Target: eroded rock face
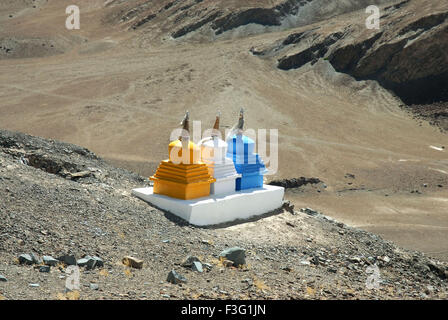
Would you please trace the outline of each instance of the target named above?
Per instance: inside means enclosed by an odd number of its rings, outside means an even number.
[[[297,69],[308,63],[314,64],[320,59],[328,60],[336,71],[346,73],[358,80],[376,80],[384,87],[394,92],[406,105],[435,103],[440,101],[444,102],[448,101],[448,5],[419,12],[418,8],[421,2],[407,0],[394,5],[382,8],[382,27],[378,30],[367,30],[359,21],[350,25],[351,17],[347,16],[348,25],[324,32],[319,28],[310,29],[302,28],[268,46],[261,48],[252,48],[251,52],[255,55],[268,58],[273,57],[278,60],[277,68],[284,70]]]
[[[127,25],[132,29],[158,28],[174,38],[179,38],[201,30],[207,35],[219,36],[225,33],[242,27],[237,36],[243,36],[262,32],[283,30],[302,25],[308,24],[341,14],[361,9],[373,4],[379,4],[395,2],[391,0],[276,0],[272,1],[264,0],[224,1],[210,0],[212,1],[194,0],[181,1],[177,0],[153,1],[144,1],[135,0],[126,2],[120,1],[112,1],[107,3],[107,7],[113,8],[107,19],[110,22],[116,22]]]
[[[360,80],[369,79],[377,80],[382,86],[395,92],[406,104],[429,103],[448,100],[448,46],[448,11],[440,14],[426,16],[411,23],[401,30],[394,32],[394,36],[390,37],[376,36],[363,42],[357,43],[336,49],[331,55],[329,59],[337,71],[348,73]]]

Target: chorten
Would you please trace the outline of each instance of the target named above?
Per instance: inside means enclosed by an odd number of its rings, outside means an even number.
[[[226,156],[227,150],[227,143],[220,138],[219,123],[220,125],[220,113],[217,114],[211,137],[205,138],[201,143],[201,159],[207,166],[209,170],[209,174],[215,178],[217,182],[211,183],[210,191],[211,195],[228,194],[236,191],[236,179],[241,176],[236,172],[233,160]]]
[[[201,161],[201,150],[197,145],[190,141],[189,126],[189,113],[187,111],[185,116],[181,123],[183,129],[180,138],[172,142],[168,145],[169,156],[169,160],[164,160],[160,163],[155,175],[149,178],[154,182],[153,193],[179,199],[186,200],[209,196],[210,194],[210,186],[215,180],[209,172],[207,165]]]
[[[267,171],[262,159],[258,154],[254,153],[255,147],[255,142],[250,138],[244,135],[243,136],[244,118],[244,110],[241,108],[238,122],[232,129],[227,139],[228,148],[227,151],[227,156],[233,160],[237,173],[242,175],[236,181],[236,191],[263,187],[263,176]]]

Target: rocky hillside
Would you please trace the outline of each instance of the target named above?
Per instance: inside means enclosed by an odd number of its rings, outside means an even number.
[[[369,30],[364,26],[365,18],[359,13],[336,18],[329,22],[334,27],[316,25],[300,29],[281,38],[271,45],[252,49],[253,54],[263,57],[276,59],[278,68],[284,70],[297,69],[309,63],[314,64],[320,59],[328,60],[336,71],[346,73],[358,80],[376,80],[385,88],[391,90],[407,105],[429,105],[429,109],[440,109],[440,103],[448,101],[448,21],[448,4],[444,2],[427,2],[407,0],[391,5],[381,6],[380,30]],[[444,113],[434,112],[432,119],[445,124],[447,118]],[[414,106],[413,110],[420,110]]]
[[[156,1],[140,0],[126,1],[112,0],[106,2],[106,7],[113,8],[114,13],[110,15],[109,21],[123,24],[132,29],[141,29],[148,31],[157,26],[175,38],[194,35],[199,33],[212,39],[231,36],[245,36],[265,32],[283,30],[324,20],[341,14],[358,10],[373,4],[381,4],[393,2],[389,0],[368,0],[282,0],[266,1],[248,0],[242,1],[190,0],[186,1],[174,0],[160,0]]]
[[[349,227],[309,208],[300,210],[285,204],[284,209],[266,215],[262,219],[207,228],[199,228],[183,223],[170,214],[156,209],[130,195],[130,189],[147,185],[148,180],[131,172],[110,166],[85,148],[8,131],[0,130],[0,260],[0,299],[219,299],[300,299],[356,299],[360,298],[387,299],[406,299],[447,298],[448,266],[419,253],[401,249],[373,234]],[[65,293],[66,269],[76,258],[81,266],[80,280],[81,288],[75,293]],[[243,264],[235,268],[233,258],[219,259],[222,251],[235,247],[241,248],[239,258]],[[376,264],[379,268],[378,289],[367,289],[366,282],[371,275],[368,268]],[[286,181],[287,186],[300,188],[305,182],[314,183],[320,180],[300,178]],[[96,266],[90,265],[81,258],[88,255],[98,257]],[[178,275],[176,284],[167,281],[168,275],[173,269]],[[122,260],[129,255],[136,259]]]

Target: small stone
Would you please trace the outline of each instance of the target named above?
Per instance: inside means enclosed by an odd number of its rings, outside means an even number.
[[[58,258],[59,261],[62,262],[67,265],[76,265],[77,261],[76,262],[76,257],[73,255],[63,255]]]
[[[40,266],[39,268],[39,272],[49,273],[50,271],[50,266]]]
[[[293,213],[294,213],[294,205],[288,200],[284,201],[283,200],[282,207],[283,209],[288,212]]]
[[[160,295],[164,298],[170,298],[170,295],[166,294],[165,294]]]
[[[187,281],[185,277],[179,274],[174,270],[173,270],[168,274],[167,281],[174,284],[184,283]]]
[[[99,289],[99,285],[95,283],[90,283],[90,289],[93,290],[98,290]]]
[[[59,262],[59,261],[51,256],[43,256],[42,259],[43,259],[43,263],[46,265],[51,266],[56,266]]]
[[[194,261],[192,265],[192,270],[194,271],[198,271],[196,272],[202,273],[203,271],[202,263],[198,261]]]
[[[32,287],[39,287],[41,286],[37,283],[30,283],[29,286]]]
[[[144,261],[131,256],[127,256],[122,259],[122,263],[127,266],[138,269],[142,269]]]
[[[245,257],[245,250],[241,248],[237,247],[233,247],[225,250],[220,253],[219,257],[222,257],[233,262],[233,265],[236,266],[244,265],[246,264]]]
[[[81,267],[82,267],[86,266],[89,260],[86,256],[85,258],[78,259],[77,261],[77,265]]]
[[[203,263],[203,265],[206,269],[210,271],[213,267],[213,265],[208,263]]]
[[[35,264],[34,263],[33,259],[30,254],[21,254],[18,258],[20,264],[24,264],[29,265]]]
[[[168,243],[171,241],[167,239],[164,240],[162,240],[162,243]]]
[[[195,256],[191,256],[189,255],[181,264],[181,266],[185,267],[190,268],[192,267],[194,262],[200,262],[199,258],[198,258]]]
[[[314,216],[318,215],[318,211],[312,209],[307,207],[308,208],[301,208],[300,211],[304,213],[309,215]]]
[[[284,266],[280,268],[282,269],[280,270],[288,271],[286,272],[291,272],[292,270],[292,268],[288,266]]]
[[[85,266],[87,270],[90,270],[95,268],[96,267],[103,267],[104,265],[104,263],[102,259],[96,256],[90,257],[92,256],[85,256],[84,258],[77,260],[77,265],[81,267]]]
[[[7,278],[2,275],[0,275],[0,282],[7,282]]]
[[[233,261],[229,260],[225,260],[222,262],[223,266],[228,267],[232,267],[234,265]]]
[[[349,259],[350,262],[355,263],[359,263],[361,262],[361,258],[357,257],[353,257]]]
[[[304,260],[300,261],[301,266],[302,265],[306,265],[309,266],[311,264],[310,261],[306,260]]]

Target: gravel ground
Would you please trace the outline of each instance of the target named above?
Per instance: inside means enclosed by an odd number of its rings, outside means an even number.
[[[374,234],[350,227],[311,209],[293,208],[285,204],[284,209],[266,215],[260,219],[207,228],[198,228],[185,223],[168,213],[155,209],[129,194],[132,188],[149,185],[149,180],[131,172],[113,167],[85,148],[8,131],[0,130],[0,273],[0,299],[304,299],[447,299],[448,266],[418,252],[402,249]],[[27,265],[19,263],[18,255],[32,253],[39,259],[46,254],[57,258],[63,255],[74,255],[78,260],[86,255],[101,257],[105,266],[89,270],[80,266],[80,290],[66,292],[67,266],[63,263],[50,267],[50,272],[40,272],[37,264]],[[246,264],[238,267],[230,266],[219,257],[221,251],[233,247],[245,248]],[[181,265],[189,254],[196,257],[203,263],[203,273]],[[143,266],[140,270],[123,264],[122,260],[127,255],[143,260]],[[186,278],[186,282],[175,284],[167,282],[167,276],[172,269]],[[366,285],[367,281],[372,280],[376,288]],[[379,273],[375,277],[375,264]]]

